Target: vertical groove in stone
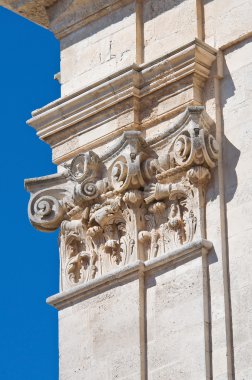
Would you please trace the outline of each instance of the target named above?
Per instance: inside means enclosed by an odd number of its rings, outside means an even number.
[[[144,30],[143,11],[143,0],[136,0],[136,64],[140,64],[144,63]]]
[[[141,364],[140,369],[140,379],[143,380],[148,380],[147,363],[147,343],[146,316],[146,299],[145,280],[145,276],[143,271],[139,271],[139,312],[140,342],[140,360]]]
[[[223,278],[224,295],[225,315],[226,334],[227,354],[227,364],[228,380],[235,380],[234,356],[233,337],[232,314],[232,310],[230,288],[229,256],[228,236],[227,235],[228,230],[227,223],[227,214],[225,196],[223,157],[223,147],[222,147],[224,131],[224,126],[222,109],[221,98],[221,81],[223,78],[223,53],[219,49],[217,56],[217,74],[214,80],[215,93],[216,111],[216,138],[219,145],[219,159],[218,170],[219,186],[220,208],[221,241],[222,256]]]
[[[197,36],[200,40],[205,41],[205,28],[204,11],[204,7],[203,0],[196,0],[196,5],[197,23]]]
[[[209,268],[207,250],[203,249],[202,256],[202,261],[203,283],[203,292],[204,314],[204,325],[205,347],[205,356],[206,376],[206,380],[213,380],[212,352],[212,333],[211,310],[211,294],[210,287],[209,272]]]
[[[203,279],[202,277],[203,285],[203,296],[204,328],[205,350],[205,360],[206,376],[206,380],[212,380],[213,378],[212,348],[212,332],[211,309],[211,294],[209,274],[208,251],[203,248],[202,251],[202,271]],[[206,217],[205,206],[206,202],[205,195],[205,191],[203,188],[199,190],[200,220],[201,236],[206,239],[207,238],[206,227]]]

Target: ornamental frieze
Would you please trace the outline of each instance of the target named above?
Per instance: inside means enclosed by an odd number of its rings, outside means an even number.
[[[63,172],[59,174],[26,181],[26,188],[32,193],[29,205],[29,217],[33,226],[42,231],[52,231],[60,228],[61,286],[63,290],[94,279],[140,259],[144,261],[153,259],[204,236],[205,204],[205,193],[207,185],[211,178],[211,170],[217,165],[218,151],[213,123],[206,114],[202,107],[189,107],[178,122],[172,127],[149,140],[145,141],[140,131],[126,131],[120,141],[104,157],[92,151],[79,154],[71,162],[66,164]]]

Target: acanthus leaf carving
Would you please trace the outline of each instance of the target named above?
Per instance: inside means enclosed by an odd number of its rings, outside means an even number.
[[[218,147],[213,135],[214,130],[201,106],[187,110],[182,124],[179,124],[169,133],[146,143],[139,132],[126,132],[116,149],[111,149],[110,161],[108,155],[104,158],[91,151],[77,155],[62,174],[27,181],[27,188],[32,192],[29,207],[29,217],[35,227],[44,231],[50,231],[60,227],[61,276],[62,290],[86,282],[140,259],[146,260],[155,258],[202,236],[203,222],[202,205],[204,205],[204,191],[211,177],[211,169],[216,165],[218,156]]]

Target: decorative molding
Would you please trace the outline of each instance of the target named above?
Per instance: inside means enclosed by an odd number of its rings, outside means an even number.
[[[103,276],[99,278],[93,279],[87,283],[82,284],[47,298],[47,303],[59,310],[60,310],[77,303],[88,297],[106,290],[116,284],[126,281],[131,281],[139,278],[143,272],[147,274],[151,271],[178,265],[182,262],[189,259],[191,260],[201,255],[207,255],[212,247],[212,243],[210,241],[203,239],[199,239],[161,256],[158,258],[152,259],[144,262],[140,260],[138,260],[134,263],[118,269],[111,273]]]
[[[61,174],[26,181],[26,187],[31,193],[29,208],[29,218],[34,227],[43,231],[52,231],[60,227],[61,285],[62,290],[87,282],[134,263],[138,260],[146,261],[160,257],[194,241],[204,237],[204,221],[205,189],[211,177],[211,169],[215,167],[218,157],[218,148],[214,135],[214,126],[202,107],[189,107],[170,133],[163,132],[146,143],[139,131],[129,131],[124,133],[120,144],[116,144],[110,155],[100,156],[91,151],[77,155]]]
[[[49,28],[54,34],[58,39],[62,39],[66,37],[70,34],[84,27],[90,23],[103,17],[110,14],[112,12],[125,6],[128,4],[132,3],[132,0],[81,0],[83,1],[76,0],[72,0],[70,4],[68,0],[62,0],[57,2],[51,7],[47,11],[50,23],[49,24]]]
[[[2,6],[18,14],[23,17],[24,17],[37,24],[43,26],[41,27],[49,28],[49,20],[47,12],[47,8],[53,5],[53,4],[59,0],[18,0],[20,1],[14,0],[0,0],[1,7]]]
[[[131,66],[108,77],[88,87],[83,90],[57,100],[42,108],[33,112],[32,117],[27,123],[35,128],[39,137],[52,147],[54,163],[60,164],[72,158],[84,150],[92,150],[117,138],[126,130],[144,130],[184,111],[187,106],[202,105],[201,92],[205,82],[209,75],[211,66],[216,57],[216,51],[206,44],[196,39],[177,50],[147,64]]]
[[[122,7],[130,3],[133,0],[98,0],[94,1],[86,0],[78,1],[80,0],[71,0],[71,2],[64,0],[5,0],[1,0],[0,4],[4,7],[37,24],[48,29],[53,32],[57,39],[61,39],[65,37],[69,34],[83,27],[89,23],[106,15],[112,11]]]

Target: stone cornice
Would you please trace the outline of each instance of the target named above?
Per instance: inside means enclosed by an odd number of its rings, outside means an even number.
[[[68,172],[66,171],[62,173],[58,173],[46,176],[41,177],[37,177],[25,180],[25,182],[24,182],[26,190],[32,193],[36,192],[38,188],[41,190],[44,188],[49,188],[52,184],[56,186],[57,185],[65,181],[68,176]]]
[[[50,144],[53,149],[54,162],[58,164],[67,160],[77,154],[79,148],[86,150],[93,149],[99,144],[105,143],[121,134],[122,130],[139,128],[146,129],[152,122],[152,118],[147,118],[145,111],[153,96],[157,102],[159,97],[174,98],[183,92],[187,94],[186,103],[181,103],[176,107],[167,105],[160,115],[156,115],[156,123],[165,116],[167,118],[180,112],[188,105],[201,105],[200,91],[209,75],[211,66],[216,57],[216,51],[197,39],[175,51],[147,64],[141,65],[134,65],[69,96],[59,99],[40,109],[33,112],[33,117],[27,123],[36,129],[38,136],[43,140]],[[117,117],[122,113],[126,113],[125,122],[112,132],[100,133],[98,128],[94,141],[87,141],[86,146],[64,149],[64,157],[57,152],[56,147],[67,142],[69,138],[73,139],[100,125],[106,125],[107,121]]]
[[[132,0],[84,0],[80,1],[76,0],[71,1],[71,4],[65,0],[57,1],[54,5],[47,10],[47,12],[49,19],[49,28],[54,34],[57,38],[61,39],[65,37],[69,34],[81,28],[95,20],[109,14],[113,11],[122,7],[132,2]]]
[[[100,18],[114,10],[115,10],[131,2],[131,0],[99,0],[94,2],[93,0],[81,0],[83,1],[74,0],[70,2],[66,0],[18,0],[20,1],[12,0],[0,0],[0,5],[26,18],[35,23],[52,31],[59,40],[72,32],[82,27],[96,19]]]
[[[186,260],[191,260],[198,256],[208,254],[213,245],[210,241],[203,239],[199,239],[197,240],[165,254],[160,257],[143,262],[144,261],[139,260],[134,263],[126,266],[102,277],[92,280],[88,283],[76,286],[72,289],[68,290],[47,298],[47,303],[59,310],[60,310],[77,303],[86,298],[102,292],[125,281],[130,281],[138,279],[140,273],[147,273],[151,271],[179,265],[182,262]]]
[[[53,4],[59,0],[18,0],[20,1],[12,0],[0,0],[0,5],[16,13],[45,28],[49,28],[49,20],[47,12],[47,8],[53,5]]]

